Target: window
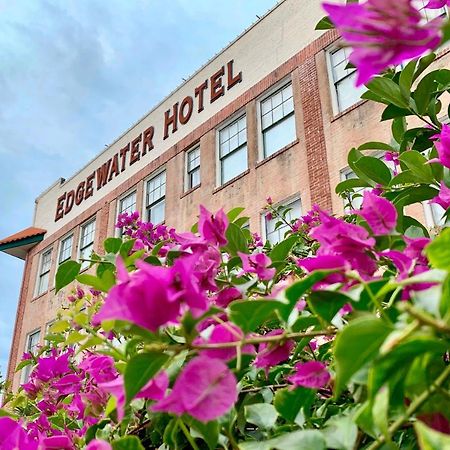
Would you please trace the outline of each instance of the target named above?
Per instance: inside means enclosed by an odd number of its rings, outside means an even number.
[[[136,211],[136,191],[133,191],[119,200],[118,214],[128,213],[130,214]]]
[[[427,223],[430,228],[435,227],[444,226],[446,219],[444,215],[446,211],[438,204],[430,202],[423,203],[424,207],[425,218]]]
[[[39,270],[38,282],[37,287],[37,295],[40,295],[48,290],[49,281],[49,277],[51,265],[51,257],[52,249],[50,249],[41,254],[41,258]]]
[[[351,50],[348,48],[339,48],[329,52],[329,66],[332,84],[332,93],[335,112],[341,112],[348,108],[359,101],[362,94],[366,90],[365,86],[355,87],[356,71],[354,68],[346,68],[349,62],[348,57]]]
[[[72,253],[73,239],[73,235],[70,235],[61,241],[60,246],[58,260],[58,264],[61,264],[71,258]]]
[[[28,335],[26,341],[25,352],[34,354],[37,351],[40,340],[40,329],[29,334]],[[33,366],[29,365],[23,368],[22,376],[23,378],[22,379],[23,383],[27,382],[29,378],[31,371],[32,367]]]
[[[357,187],[353,188],[353,192],[350,194],[349,198],[351,202],[351,206],[346,204],[343,210],[348,213],[349,211],[354,209],[357,210],[361,208],[363,199],[363,194],[366,189],[372,189],[368,187]],[[356,174],[352,170],[348,169],[341,173],[341,180],[343,181],[351,179],[357,178]],[[346,202],[346,200],[343,201]]]
[[[165,218],[165,202],[166,180],[166,172],[164,171],[147,181],[146,200],[147,221],[148,221],[154,224],[158,224],[164,222]]]
[[[445,16],[446,14],[446,10],[445,6],[440,8],[434,9],[429,9],[424,7],[429,3],[429,0],[413,0],[412,4],[415,7],[419,10],[425,19],[427,23],[437,17]]]
[[[188,190],[194,188],[200,184],[200,146],[186,153],[186,187]]]
[[[93,252],[94,241],[95,231],[95,220],[92,220],[81,227],[80,239],[79,258],[81,260],[88,260]],[[85,269],[90,265],[89,261],[81,261],[81,269]]]
[[[246,170],[248,166],[247,159],[247,146],[246,123],[246,116],[244,115],[219,131],[219,149],[220,171],[220,182],[223,184],[232,179]]]
[[[277,227],[277,223],[279,223],[281,219],[278,217],[273,217],[270,221],[267,217],[267,214],[264,214],[264,222],[266,239],[273,245],[279,242],[283,239],[286,232],[290,227],[285,223]],[[290,210],[286,213],[285,218],[286,222],[291,223],[295,219],[300,218],[301,214],[301,207],[300,198],[285,205],[285,208]]]
[[[269,97],[261,101],[260,105],[261,111],[261,125],[263,140],[264,157],[268,157],[277,151],[292,142],[296,140],[294,105],[293,98],[292,83],[289,84],[280,89]]]

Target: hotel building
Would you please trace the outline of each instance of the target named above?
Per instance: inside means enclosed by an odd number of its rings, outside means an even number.
[[[347,165],[347,150],[368,141],[390,141],[390,122],[378,123],[383,106],[358,99],[363,90],[354,88],[355,71],[347,68],[348,50],[340,48],[337,32],[316,32],[313,27],[324,16],[319,0],[282,0],[143,117],[69,179],[60,179],[37,198],[32,226],[0,241],[0,250],[24,260],[25,266],[10,356],[8,376],[15,390],[28,375],[25,369],[16,374],[14,370],[23,352],[35,349],[44,339],[47,326],[54,318],[70,288],[55,294],[54,283],[57,266],[66,260],[87,257],[92,250],[100,251],[102,241],[116,232],[114,226],[119,213],[138,210],[142,217],[154,223],[163,222],[179,230],[187,230],[196,220],[200,203],[213,210],[244,205],[251,229],[275,243],[284,230],[274,230],[274,224],[262,213],[268,196],[276,203],[292,207],[291,216],[297,216],[309,210],[314,203],[337,214],[343,213],[344,202],[333,192],[337,182],[353,176]],[[434,226],[432,209],[426,205],[413,213],[426,218],[429,227]],[[448,53],[442,50],[433,67],[448,67]]]

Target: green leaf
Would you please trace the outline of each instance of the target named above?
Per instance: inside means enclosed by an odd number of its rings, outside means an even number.
[[[312,312],[330,324],[331,321],[342,307],[347,303],[349,303],[351,299],[345,295],[335,291],[317,290],[310,293],[307,300]]]
[[[373,421],[376,426],[381,432],[385,438],[389,441],[390,437],[388,429],[389,407],[389,390],[388,386],[383,386],[377,393],[375,397],[373,406],[372,411]]]
[[[326,422],[325,427],[322,432],[323,436],[325,437],[327,448],[343,450],[353,450],[358,434],[358,429],[352,416],[347,415],[345,416],[333,416]]]
[[[283,261],[288,257],[289,253],[297,241],[299,237],[292,235],[275,245],[269,254],[269,256],[273,262],[278,261]]]
[[[278,390],[274,399],[274,405],[279,414],[285,419],[294,423],[297,416],[301,409],[308,410],[314,401],[316,394],[314,390],[302,387],[298,387],[294,389],[286,388]]]
[[[355,166],[371,180],[375,182],[384,186],[388,185],[392,177],[389,169],[384,162],[377,158],[367,156],[363,156],[355,162]]]
[[[441,232],[439,236],[434,239],[425,249],[426,254],[433,267],[445,270],[450,272],[450,228],[446,228]]]
[[[415,70],[417,62],[417,59],[413,59],[404,67],[400,74],[399,81],[400,90],[405,101],[409,102],[411,86],[412,86]]]
[[[395,82],[390,79],[382,77],[376,77],[366,85],[369,90],[378,96],[397,106],[402,108],[406,108],[409,106],[407,101],[403,97],[401,93],[400,88]]]
[[[65,320],[59,320],[54,322],[53,322],[49,329],[50,334],[51,333],[62,333],[66,331],[70,328],[70,324],[69,321]]]
[[[320,281],[333,271],[315,271],[288,287],[285,291],[285,296],[288,301],[288,305],[281,313],[282,318],[287,321],[290,314],[294,308],[296,304],[307,291],[319,281]]]
[[[113,450],[145,450],[145,449],[140,440],[137,436],[128,436],[121,438],[111,443]]]
[[[66,336],[65,343],[69,345],[75,344],[80,342],[86,339],[87,337],[87,335],[82,333],[78,331],[75,331],[71,332]]]
[[[106,252],[109,253],[117,254],[119,251],[122,245],[122,240],[123,239],[119,238],[110,237],[105,240],[103,244]]]
[[[274,318],[277,310],[283,310],[286,308],[286,304],[276,300],[260,299],[258,300],[238,300],[231,303],[228,308],[231,321],[240,327],[245,332],[255,331],[259,326],[268,320]]]
[[[348,323],[336,337],[334,349],[334,353],[336,365],[335,397],[337,397],[354,374],[378,355],[379,348],[391,331],[391,328],[381,319],[371,316],[363,316]]]
[[[121,244],[120,252],[119,252],[122,259],[126,259],[133,248],[135,243],[135,239],[128,239],[130,240],[123,241],[122,246]]]
[[[410,150],[401,154],[399,158],[408,168],[415,177],[418,182],[425,183],[432,183],[434,180],[434,178],[430,164],[428,164],[428,160],[420,153],[414,150]]]
[[[397,143],[401,144],[403,140],[406,130],[406,121],[404,117],[398,117],[393,119],[391,130],[394,138]]]
[[[392,178],[391,182],[389,183],[389,187],[406,184],[410,184],[419,182],[419,181],[415,175],[413,174],[411,170],[407,169],[402,171]]]
[[[260,428],[265,430],[270,429],[274,427],[278,417],[278,413],[273,405],[266,403],[258,403],[254,404],[245,406],[245,415],[248,422],[258,426]]]
[[[450,450],[450,435],[439,432],[430,428],[420,421],[416,421],[414,424],[414,428],[417,435],[418,440],[421,450]]]
[[[374,141],[372,142],[368,142],[358,147],[358,150],[362,151],[363,150],[376,150],[393,151],[393,150],[392,146],[382,142],[378,142]]]
[[[244,442],[240,442],[239,445],[240,450],[270,450],[274,449],[281,450],[298,450],[302,449],[307,450],[326,450],[326,443],[324,438],[318,430],[301,430],[288,433],[286,433],[278,437],[266,441]]]
[[[147,352],[145,353],[140,353],[133,357],[127,364],[124,376],[124,381],[126,396],[126,403],[130,402],[134,397],[147,383],[152,378],[153,378],[166,362],[169,357],[165,354],[157,352]]]
[[[291,328],[293,332],[297,332],[305,330],[310,327],[313,326],[319,325],[319,321],[318,320],[315,316],[311,315],[309,316],[300,316],[294,323]]]
[[[245,209],[244,207],[237,207],[235,208],[234,208],[227,213],[227,215],[229,222],[234,222],[238,217]]]
[[[433,63],[436,58],[436,54],[435,53],[431,53],[419,59],[418,66],[417,64],[417,69],[413,77],[413,82]]]
[[[69,260],[61,264],[58,268],[55,279],[55,293],[59,292],[62,288],[66,286],[70,283],[75,280],[75,279],[79,273],[81,268],[81,264],[73,260]]]
[[[210,450],[213,450],[217,448],[219,437],[220,427],[218,421],[211,421],[206,423],[200,422],[190,417],[183,420],[191,427],[191,435],[192,433],[192,429],[198,432],[200,436],[207,444]]]
[[[228,241],[227,248],[231,255],[237,255],[237,252],[248,253],[247,241],[240,227],[233,223],[229,223],[228,227],[226,231],[226,237]]]
[[[404,108],[400,108],[392,104],[389,104],[384,110],[381,117],[381,121],[384,121],[393,119],[399,117],[404,117],[409,116],[414,114],[409,110]]]
[[[339,183],[338,184],[335,189],[335,192],[338,194],[348,190],[353,190],[354,188],[363,187],[370,187],[370,184],[363,180],[356,178],[350,178],[352,179],[345,180]]]
[[[328,16],[326,16],[320,20],[316,25],[315,30],[325,30],[334,29],[334,26]]]
[[[416,89],[414,93],[414,98],[417,109],[417,112],[421,115],[425,115],[427,111],[432,95],[437,85],[435,78],[437,72],[435,71],[429,73],[422,78],[418,84]]]

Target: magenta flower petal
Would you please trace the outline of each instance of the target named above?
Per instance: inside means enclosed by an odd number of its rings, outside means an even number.
[[[376,195],[370,191],[364,191],[363,198],[362,209],[354,212],[357,214],[361,215],[366,221],[375,235],[383,235],[391,233],[395,229],[397,222],[397,211],[394,205],[386,199]]]
[[[439,205],[445,210],[447,210],[450,206],[450,188],[447,187],[443,181],[442,181],[440,185],[440,189],[439,193],[436,197],[435,196],[431,202],[435,203]]]
[[[221,208],[215,216],[202,205],[200,205],[200,213],[198,227],[200,235],[209,243],[216,244],[220,247],[226,245],[228,242],[225,235],[229,222],[227,216]]]
[[[134,398],[142,398],[154,400],[161,400],[164,396],[167,389],[169,385],[169,379],[167,374],[165,371],[161,371],[143,387],[139,393]]]
[[[112,450],[112,446],[107,442],[103,440],[95,439],[91,441],[90,441],[86,448],[86,450]]]
[[[344,5],[325,3],[323,7],[346,42],[353,49],[348,60],[356,66],[358,73],[357,82],[358,86],[366,83],[375,75],[380,73],[390,66],[399,64],[406,60],[419,56],[429,50],[435,49],[441,41],[440,20],[434,20],[424,25],[421,13],[415,8],[410,0],[368,0],[362,4],[348,3]]]
[[[434,144],[438,152],[439,158],[434,160],[430,160],[430,162],[440,162],[444,167],[450,168],[450,125],[444,123],[442,126],[441,132],[432,138],[436,140]]]
[[[301,386],[309,388],[317,389],[325,386],[329,381],[331,377],[327,369],[325,364],[318,361],[308,361],[310,362],[296,364],[296,373],[288,378],[290,382],[297,386]]]
[[[159,327],[176,320],[179,313],[180,307],[178,302],[169,300],[168,295],[168,289],[170,281],[170,269],[168,268],[150,266],[149,264],[142,263],[140,270],[133,273],[130,277],[129,281],[114,286],[109,292],[102,307],[93,319],[94,324],[106,320],[122,320],[131,322],[141,327],[148,329],[153,332],[157,331]]]
[[[439,9],[447,5],[450,5],[450,1],[448,0],[429,0],[429,1],[425,7],[425,8],[430,9]]]
[[[290,354],[295,346],[295,342],[292,340],[288,340],[281,345],[278,343],[264,343],[260,344],[258,351],[257,356],[254,362],[255,367],[264,368],[267,372],[269,368],[289,359]],[[269,332],[264,336],[270,336],[279,335],[285,331],[281,329],[277,329]]]
[[[216,419],[229,411],[237,399],[237,381],[234,375],[222,360],[200,356],[191,360],[183,369],[178,377],[170,394],[164,399],[153,405],[152,410],[172,413],[179,416],[186,413],[202,422],[207,422]]]
[[[263,281],[267,281],[273,278],[276,272],[276,268],[269,268],[272,262],[268,256],[263,253],[257,253],[249,255],[241,252],[237,252],[242,261],[243,265],[243,271],[249,273],[253,273],[257,274],[258,278]]]

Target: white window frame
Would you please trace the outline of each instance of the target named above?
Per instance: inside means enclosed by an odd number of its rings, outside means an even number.
[[[116,217],[115,224],[116,222],[117,224],[119,215],[125,212],[127,212],[128,207],[124,209],[126,210],[121,211],[121,205],[124,200],[134,194],[135,198],[134,199],[134,210],[130,211],[133,212],[137,211],[137,190],[138,189],[134,188],[133,189],[124,194],[117,199],[116,208]],[[122,235],[122,229],[116,228],[115,229],[115,233],[117,237],[121,237]]]
[[[269,88],[258,100],[256,106],[257,119],[258,141],[258,160],[261,161],[271,156],[272,155],[265,155],[264,140],[263,136],[262,115],[262,108],[261,106],[263,102],[278,92],[286,87],[291,84],[293,90],[291,74],[287,77],[282,80]],[[295,119],[296,115],[295,111],[294,92],[293,93],[293,99],[294,107],[293,112],[284,117],[279,121],[271,125],[272,128],[274,126],[293,114],[294,118],[295,138],[293,142],[298,139],[298,135],[296,121]],[[282,149],[280,147],[277,151]]]
[[[28,353],[32,352],[34,355],[34,351],[40,343],[41,341],[41,328],[36,328],[36,329],[30,332],[26,335],[25,348],[24,352]],[[22,370],[21,377],[22,381],[21,382],[25,384],[28,380],[31,373],[32,366],[30,365],[26,365]],[[38,335],[37,339],[37,343],[31,348],[30,342],[33,335],[34,336]]]
[[[51,247],[40,253],[39,260],[38,272],[37,276],[35,292],[35,296],[39,296],[49,291],[50,285],[50,274],[52,263],[52,254],[53,248]],[[49,255],[50,260],[49,261],[48,269],[43,270],[44,258],[45,255]],[[41,286],[41,281],[45,275],[47,277],[46,286],[43,290]]]
[[[91,247],[91,254],[94,249],[96,229],[96,216],[90,219],[80,226],[80,230],[78,250],[78,259],[84,258],[88,255],[81,255],[88,247]],[[92,235],[92,241],[88,244],[82,247],[83,235],[83,230],[93,223],[94,227]],[[82,266],[81,270],[88,268],[90,264],[89,262],[82,262],[80,261]]]
[[[337,42],[332,45],[325,50],[327,71],[330,93],[332,104],[333,115],[336,116],[357,104],[362,101],[361,99],[343,109],[340,108],[339,103],[338,94],[336,84],[345,79],[345,77],[335,82],[333,68],[332,54],[340,50],[341,48]]]
[[[301,217],[302,213],[302,204],[300,194],[295,194],[297,195],[289,197],[283,201],[279,202],[272,207],[277,208],[283,206],[286,208],[290,207],[294,202],[299,202],[300,215],[299,218]],[[267,225],[267,221],[266,217],[269,212],[265,211],[260,214],[261,224],[261,236],[264,243],[268,240]],[[277,243],[271,243],[271,245],[275,245]],[[283,227],[281,227],[276,230],[278,231]],[[288,230],[286,228],[285,232]]]
[[[60,239],[58,251],[58,266],[72,257],[73,251],[74,235],[75,234],[71,233],[64,237],[65,238]],[[65,242],[70,239],[71,239],[70,250],[70,255],[66,258],[62,260],[61,257],[62,256],[63,244]]]
[[[196,145],[190,149],[185,151],[185,167],[184,180],[185,178],[184,188],[185,192],[193,189],[201,185],[201,152],[200,145]],[[200,152],[198,157],[199,161],[198,167],[197,165],[193,170],[189,170],[189,155],[196,151]],[[199,172],[199,182],[195,186],[191,184],[191,173],[196,170],[200,171]]]
[[[167,172],[165,166],[156,171],[151,174],[144,182],[143,211],[144,211],[143,215],[145,221],[149,221],[149,209],[154,206],[155,206],[161,202],[165,203],[164,204],[164,221],[157,223],[153,223],[153,225],[156,225],[164,223],[166,219],[166,200],[167,178]],[[157,200],[151,204],[147,205],[148,189],[148,183],[155,178],[159,176],[164,173],[165,174],[164,191],[164,195]]]
[[[437,204],[433,204],[429,201],[424,201],[426,202],[422,202],[424,211],[425,221],[426,224],[429,229],[442,226],[445,224],[445,218],[441,218],[445,214],[445,210]],[[438,212],[441,208],[442,212],[441,217],[436,217],[435,211],[434,213],[433,208],[434,207],[438,208]]]
[[[220,125],[220,127],[216,129],[216,188],[228,183],[230,180],[223,182],[222,179],[222,160],[220,157],[220,133],[226,128],[243,117],[245,117],[246,131],[246,140],[245,144],[246,148],[246,169],[242,172],[235,177],[237,177],[249,169],[249,164],[248,157],[249,159],[248,144],[248,121],[247,114],[245,109],[241,109],[230,117]],[[228,155],[233,153],[238,150],[239,147],[230,153]]]

